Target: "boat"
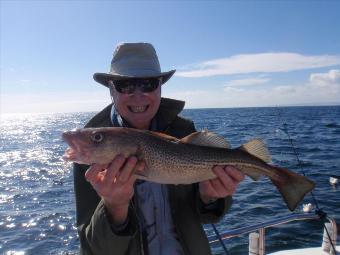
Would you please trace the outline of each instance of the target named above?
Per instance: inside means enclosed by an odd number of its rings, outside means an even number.
[[[329,222],[325,224],[322,246],[320,247],[309,247],[300,249],[288,250],[284,250],[268,254],[266,255],[331,255],[340,255],[340,246],[336,246],[337,234],[337,227],[335,219],[331,218],[321,211],[314,211],[316,212],[293,213],[285,216],[277,217],[271,220],[249,226],[228,230],[220,234],[214,228],[216,235],[208,237],[210,245],[220,242],[227,254],[229,254],[226,249],[223,242],[224,240],[239,236],[246,234],[249,234],[249,255],[265,255],[265,229],[295,221],[312,220],[325,220]]]

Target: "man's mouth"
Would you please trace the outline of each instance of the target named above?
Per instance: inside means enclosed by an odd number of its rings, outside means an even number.
[[[150,105],[147,105],[143,106],[128,106],[129,110],[134,113],[141,113],[146,112],[149,106]]]

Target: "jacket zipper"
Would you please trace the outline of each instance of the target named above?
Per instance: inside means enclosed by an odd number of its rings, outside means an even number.
[[[138,232],[139,252],[140,255],[145,255],[144,250],[143,235],[142,231],[139,217],[136,209],[134,200],[137,199],[134,197],[131,201],[131,206],[135,215],[136,218],[138,222],[137,221],[138,228]]]

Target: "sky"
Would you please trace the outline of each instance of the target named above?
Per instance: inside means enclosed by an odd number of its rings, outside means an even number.
[[[151,42],[156,49],[163,72],[176,69],[176,73],[162,88],[162,96],[185,100],[187,108],[282,106],[291,105],[329,105],[340,104],[340,1],[138,1],[78,1],[0,0],[1,21],[0,26],[0,114],[10,113],[67,112],[98,111],[111,102],[108,89],[94,81],[92,77],[94,72],[108,72],[110,63],[115,46],[121,42]]]

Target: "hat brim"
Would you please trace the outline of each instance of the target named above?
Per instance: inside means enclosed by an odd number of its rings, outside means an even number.
[[[116,74],[104,73],[95,73],[93,76],[94,80],[99,83],[107,87],[109,87],[109,81],[120,80],[135,78],[162,78],[162,84],[166,83],[172,76],[175,72],[177,70],[172,70],[168,72],[163,72],[157,75],[149,76],[128,76]]]

